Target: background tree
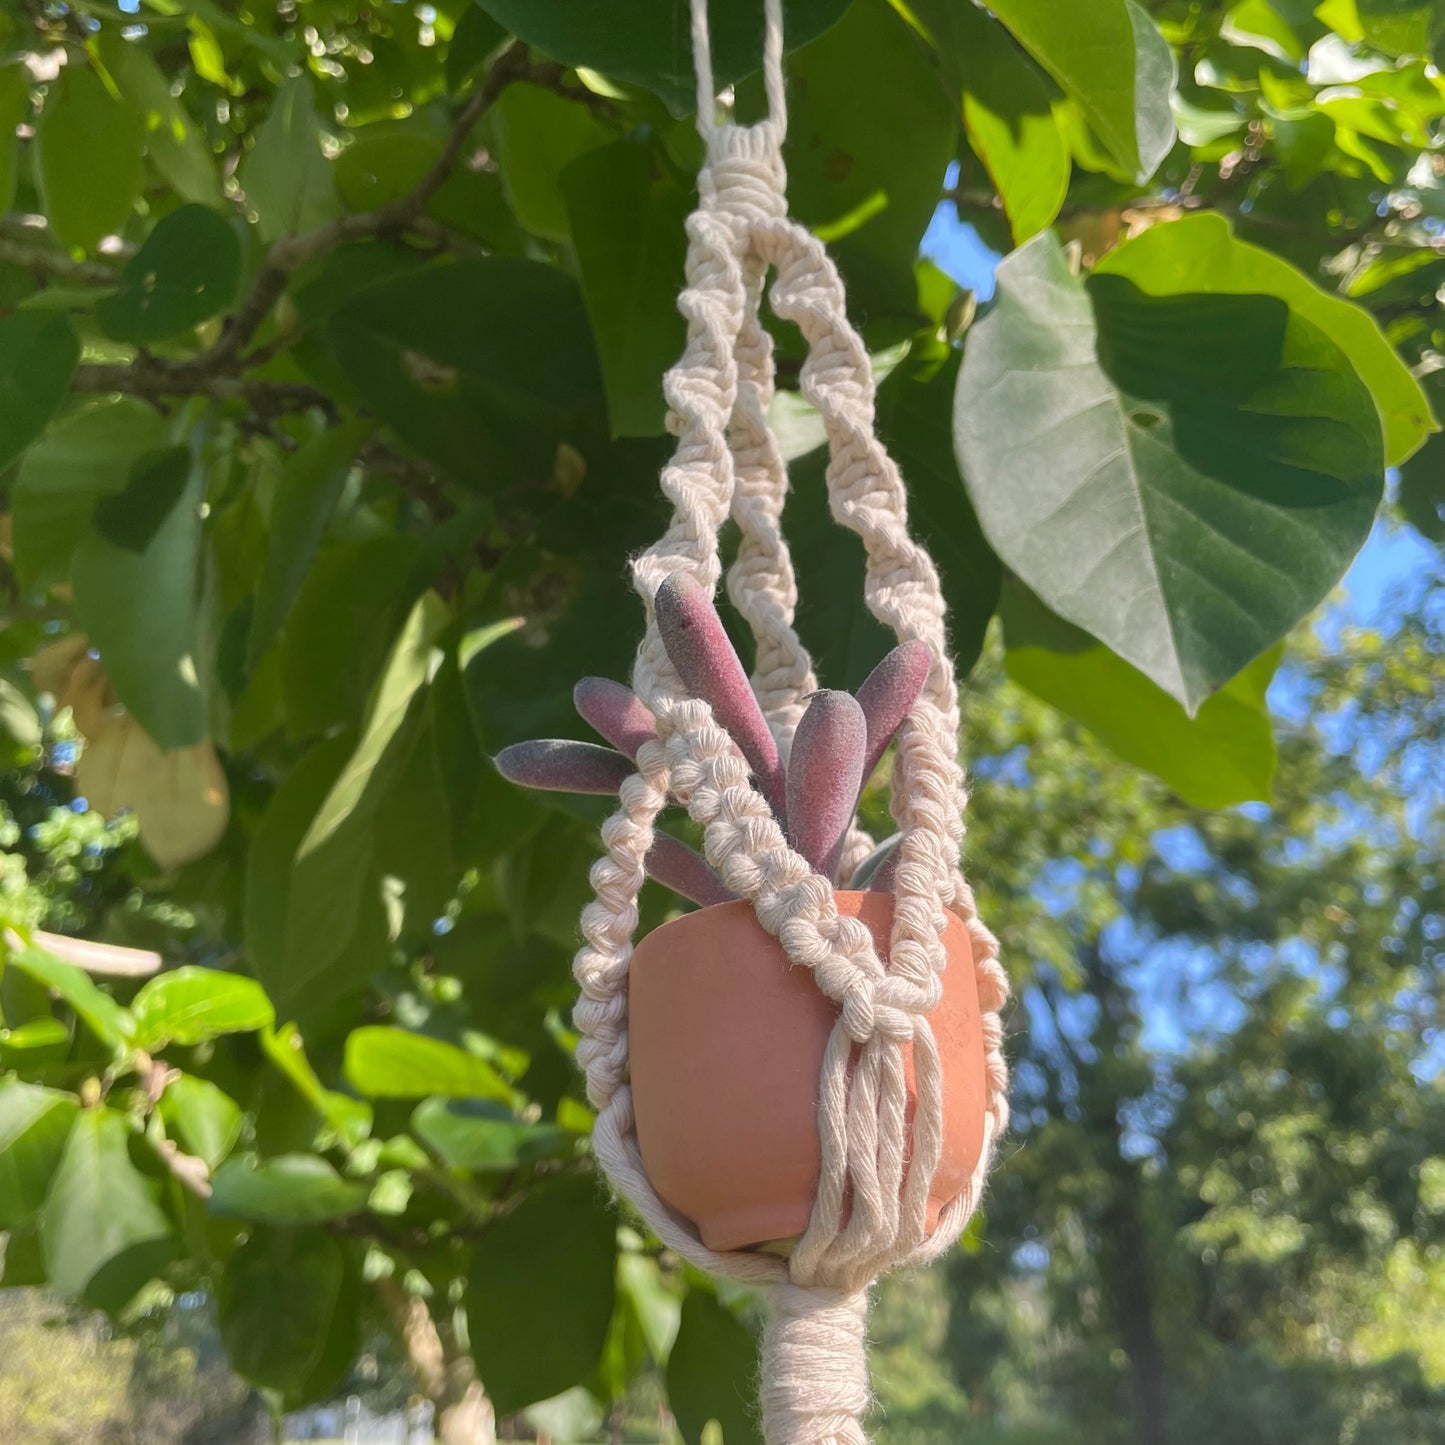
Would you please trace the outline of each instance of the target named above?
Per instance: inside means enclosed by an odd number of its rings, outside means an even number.
[[[0,1211],[6,1287],[40,1284],[137,1328],[187,1291],[212,1299],[230,1364],[279,1410],[329,1395],[376,1332],[391,1334],[454,1444],[486,1438],[491,1415],[565,1439],[619,1433],[660,1382],[687,1442],[715,1418],[732,1444],[750,1439],[748,1301],[718,1294],[600,1203],[568,1028],[569,962],[599,811],[509,790],[485,759],[520,737],[579,733],[569,689],[583,671],[624,677],[640,621],[622,561],[662,527],[655,476],[669,449],[659,381],[684,339],[675,305],[699,151],[679,0],[598,6],[93,3],[0,10],[0,463],[7,527],[0,712],[8,742],[0,995]],[[1045,1425],[1015,1407],[1019,1361],[1045,1359],[1058,1411],[1143,1440],[1183,1439],[1225,1370],[1329,1421],[1354,1410],[1362,1371],[1383,1430],[1423,1430],[1439,1409],[1405,1300],[1438,1288],[1438,872],[1439,604],[1423,603],[1400,635],[1311,643],[1281,673],[1279,643],[1324,601],[1377,520],[1389,465],[1401,467],[1394,509],[1441,539],[1441,451],[1430,406],[1438,363],[1440,40],[1433,4],[1181,4],[800,0],[788,6],[791,199],[834,250],[880,375],[879,420],[943,575],[961,669],[972,669],[969,746],[980,784],[972,853],[1017,978],[1020,1139],[958,1276],[953,1381],[898,1342],[951,1328],[937,1282],[880,1316],[897,1432]],[[801,345],[779,325],[777,423],[788,442],[803,630],[829,683],[856,686],[887,641],[855,604],[860,559],[826,518],[818,428],[797,394]],[[919,245],[966,222],[1005,258],[984,309]],[[759,4],[717,15],[717,72],[756,115]],[[1242,1439],[1271,1408],[1236,1389]],[[74,939],[157,952],[155,977],[142,957],[77,949]]]

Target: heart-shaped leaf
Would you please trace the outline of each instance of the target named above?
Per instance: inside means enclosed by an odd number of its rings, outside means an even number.
[[[1181,701],[1192,716],[1205,698],[1281,637],[1329,592],[1367,536],[1383,489],[1382,437],[1374,402],[1343,351],[1322,329],[1275,296],[1191,292],[1149,295],[1120,273],[1095,276],[1088,288],[1073,275],[1056,238],[1044,233],[1004,260],[996,305],[971,331],[956,398],[955,437],[967,484],[984,530],[1001,558],[1054,610],[1095,636]]]

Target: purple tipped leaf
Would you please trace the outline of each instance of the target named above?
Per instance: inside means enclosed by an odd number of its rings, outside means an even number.
[[[645,868],[648,876],[685,898],[703,907],[736,900],[736,895],[730,891],[704,858],[694,850],[670,835],[658,832],[645,860]]]
[[[567,740],[541,740],[519,743],[505,748],[494,757],[494,764],[503,777],[517,785],[545,790],[605,795],[617,793],[621,784],[636,771],[630,760],[618,752],[590,743]]]
[[[600,735],[627,757],[635,759],[638,751],[644,743],[656,738],[655,720],[651,713],[629,688],[608,679],[597,677],[585,677],[574,688],[574,704],[579,715]]]
[[[663,645],[686,690],[711,706],[718,722],[731,736],[752,769],[758,785],[781,823],[786,819],[786,794],[778,749],[751,688],[743,666],[716,611],[701,585],[685,573],[674,573],[659,588],[655,598],[656,620]]]
[[[896,864],[896,854],[903,837],[903,833],[895,833],[874,848],[858,867],[849,881],[849,887],[854,890],[888,891]],[[887,877],[888,883],[879,883],[881,877]]]
[[[853,820],[863,780],[863,766],[867,737],[867,723],[858,701],[847,692],[826,690],[814,694],[797,728],[792,745],[787,782],[789,831],[794,847],[822,876],[833,879],[846,835]]]
[[[857,698],[867,720],[867,744],[863,772],[865,782],[872,775],[894,735],[912,709],[927,679],[933,660],[932,649],[924,642],[913,640],[894,648],[873,670],[857,692]]]

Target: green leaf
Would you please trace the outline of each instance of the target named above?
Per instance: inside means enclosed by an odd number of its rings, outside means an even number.
[[[679,359],[686,341],[686,327],[676,302],[685,281],[686,221],[694,200],[689,190],[677,181],[660,150],[624,140],[589,152],[572,162],[559,177],[586,303],[603,369],[612,435],[654,435],[663,432],[666,412],[661,376]]]
[[[442,1040],[388,1026],[368,1025],[354,1030],[345,1041],[344,1074],[349,1084],[368,1098],[418,1098],[436,1096],[461,1099],[484,1098],[511,1105],[518,1095],[488,1061]]]
[[[169,1042],[191,1047],[223,1034],[257,1031],[274,1023],[274,1009],[257,981],[235,974],[198,966],[184,966],[151,979],[142,988],[132,1004],[139,1046],[153,1053]]]
[[[321,551],[309,569],[286,619],[281,642],[281,673],[287,732],[298,739],[341,725],[354,726],[362,713],[402,617],[415,600],[416,590],[408,585],[420,548],[414,537],[387,534],[336,544]]]
[[[837,26],[793,57],[788,132],[783,146],[792,214],[826,240],[848,286],[850,308],[876,343],[905,337],[919,325],[912,268],[920,242],[938,206],[947,167],[957,152],[958,110],[941,87],[932,56],[902,18],[881,0],[855,2]]]
[[[360,1346],[359,1278],[338,1241],[318,1227],[296,1228],[256,1228],[226,1264],[217,1289],[218,1324],[232,1368],[254,1385],[280,1393],[289,1408],[323,1397],[343,1379]]]
[[[29,586],[46,586],[69,580],[72,554],[86,531],[98,497],[121,491],[135,462],[164,444],[165,421],[154,409],[138,399],[119,397],[73,411],[52,425],[22,458],[13,495],[14,541],[17,567]]]
[[[1150,177],[1173,145],[1175,134],[1169,99],[1174,80],[1174,56],[1154,23],[1140,7],[1125,0],[1093,0],[1087,5],[1060,6],[1053,0],[998,0],[991,10],[1080,107],[1106,149],[1124,169],[1141,181]]]
[[[32,946],[20,952],[12,952],[6,960],[7,967],[17,969],[54,994],[69,1006],[100,1043],[117,1052],[134,1038],[135,1024],[131,1014],[94,983],[86,973],[76,966],[62,961]]]
[[[329,740],[311,749],[293,766],[255,828],[247,860],[244,902],[244,933],[249,963],[283,1017],[298,1017],[357,994],[389,958],[386,924],[374,876],[367,873],[359,908],[342,923],[342,935],[329,966],[317,969],[312,958],[290,952],[287,933],[298,849],[317,812],[331,790],[352,749],[348,737]]]
[[[12,208],[16,193],[19,146],[16,129],[30,112],[30,80],[28,71],[23,62],[16,61],[0,66],[0,215]]]
[[[516,1119],[510,1112],[494,1104],[471,1100],[452,1102],[440,1097],[428,1098],[412,1114],[411,1131],[449,1166],[479,1173],[505,1173],[525,1164],[571,1156],[577,1137],[555,1126],[524,1123]]]
[[[84,64],[66,64],[48,87],[36,134],[38,180],[51,232],[66,246],[92,252],[104,237],[123,229],[141,192],[143,176],[143,135],[141,118],[130,107],[115,99],[98,76]]]
[[[895,368],[878,390],[877,414],[879,432],[903,474],[908,490],[910,525],[914,535],[926,540],[940,573],[944,597],[949,610],[948,630],[958,676],[966,676],[981,654],[988,626],[997,604],[1002,568],[983,533],[959,471],[952,440],[953,401],[961,357],[953,351],[936,371],[925,359],[916,364],[911,358]]]
[[[39,436],[64,401],[80,356],[80,347],[69,320],[64,315],[35,311],[15,311],[0,319],[0,467],[5,467]]]
[[[558,442],[574,442],[603,429],[605,408],[602,383],[582,300],[574,282],[553,267],[529,261],[490,257],[432,266],[366,287],[337,309],[326,328],[343,369],[368,406],[412,446],[466,484],[481,490],[498,490],[510,480],[551,476]],[[486,326],[458,327],[457,315],[487,317]]]
[[[111,78],[120,97],[142,123],[145,148],[155,169],[184,200],[215,207],[223,201],[217,164],[201,126],[171,92],[169,80],[144,49],[142,42],[126,40],[117,26],[102,26],[90,42],[94,54]]]
[[[1002,262],[996,306],[971,329],[957,393],[956,440],[965,478],[985,533],[1003,561],[1055,611],[1091,633],[1181,701],[1192,716],[1205,698],[1281,637],[1334,587],[1369,532],[1384,483],[1379,425],[1369,394],[1335,341],[1276,297],[1198,293],[1149,296],[1121,274],[1096,275],[1088,289],[1072,275],[1056,239],[1045,233]]]
[[[1150,296],[1188,293],[1277,296],[1295,313],[1321,329],[1343,351],[1373,397],[1384,430],[1386,462],[1395,466],[1411,455],[1436,426],[1423,388],[1391,345],[1370,313],[1360,306],[1321,290],[1293,266],[1264,250],[1235,238],[1223,216],[1203,212],[1149,229],[1103,258],[1096,269],[1099,273],[1125,275]]]
[[[61,1020],[44,1015],[9,1029],[0,1029],[0,1065],[23,1073],[40,1069],[62,1062],[67,1056],[70,1046],[70,1031]]]
[[[335,163],[335,178],[339,197],[348,210],[363,211],[379,208],[408,195],[434,166],[442,153],[443,141],[429,130],[392,128],[386,121],[366,128],[338,157]]]
[[[1121,758],[1157,776],[1190,805],[1207,808],[1225,807],[1251,800],[1269,801],[1277,757],[1265,694],[1280,657],[1280,647],[1270,649],[1204,702],[1195,717],[1142,673],[1083,632],[1053,614],[1019,583],[1005,587],[1002,614],[1006,648],[1005,667],[1009,677],[1085,726]]]
[[[534,1190],[484,1232],[475,1245],[467,1293],[469,1333],[473,1355],[499,1416],[553,1396],[586,1377],[598,1365],[607,1337],[615,1302],[616,1226],[593,1177],[564,1178]]]
[[[367,127],[335,161],[336,188],[343,203],[351,211],[375,210],[410,194],[442,158],[446,134],[419,116],[406,121],[381,121]],[[495,171],[453,170],[428,200],[425,214],[468,238],[482,242],[493,254],[520,255],[528,243],[507,203],[501,179]]]
[[[0,1245],[0,1281],[8,1290],[32,1286],[41,1286],[47,1283],[42,1246],[38,1232],[33,1229],[6,1232]]]
[[[600,6],[585,0],[555,0],[540,6],[532,0],[484,0],[483,8],[514,35],[569,67],[585,67],[646,88],[663,99],[678,117],[693,112],[696,95],[687,0],[631,0],[623,7]],[[714,77],[720,89],[760,69],[763,31],[763,0],[734,0],[710,12],[711,47]],[[804,45],[835,23],[848,7],[849,0],[785,0],[784,37],[788,50]]]
[[[125,707],[163,750],[198,744],[207,734],[206,702],[199,675],[198,583],[205,474],[185,447],[173,447],[142,457],[132,468],[124,491],[100,499],[91,528],[76,548],[72,565],[76,611]]]
[[[1422,535],[1438,544],[1445,543],[1445,436],[1436,433],[1401,467],[1398,498],[1400,507],[1409,521]]]
[[[757,1369],[757,1343],[751,1331],[735,1315],[723,1307],[711,1291],[694,1287],[683,1301],[679,1330],[668,1358],[666,1376],[668,1402],[685,1445],[702,1445],[708,1421],[717,1420],[727,1445],[763,1445],[753,1412],[753,1387]]]
[[[184,205],[160,221],[121,273],[117,292],[98,301],[95,315],[109,335],[118,340],[147,345],[192,329],[229,306],[235,297],[241,271],[241,248],[234,231],[218,214],[202,205]]]
[[[429,692],[422,715],[408,731],[397,767],[387,769],[388,776],[372,827],[374,846],[372,855],[377,871],[385,880],[393,935],[408,934],[431,941],[434,925],[455,895],[463,871],[450,826],[452,802],[440,769],[434,738],[432,696]]]
[[[619,1292],[635,1317],[650,1355],[657,1364],[666,1364],[680,1326],[681,1301],[672,1283],[665,1278],[658,1259],[642,1253],[624,1252],[619,1257],[618,1278]]]
[[[962,114],[969,146],[985,167],[998,192],[1015,242],[1019,244],[1054,222],[1066,196],[1071,173],[1071,156],[1053,113],[1050,88],[997,22],[970,4],[949,5],[964,83]]]
[[[77,1112],[76,1101],[69,1094],[16,1081],[0,1081],[0,1230],[14,1230],[26,1224],[41,1206]]]
[[[463,14],[457,22],[448,45],[444,67],[447,89],[454,94],[462,89],[469,78],[479,69],[486,58],[506,40],[507,31],[478,4],[468,3]]]
[[[131,1130],[123,1116],[108,1108],[82,1110],[71,1128],[40,1217],[46,1267],[50,1280],[61,1293],[93,1306],[117,1311],[162,1267],[174,1247],[171,1224],[157,1202],[160,1186],[140,1173],[130,1158]]]
[[[437,636],[448,619],[447,606],[430,591],[418,601],[396,642],[372,698],[357,745],[311,823],[298,849],[287,926],[287,950],[290,957],[306,959],[308,975],[323,971],[343,950],[365,885],[377,815],[391,783],[405,763],[418,715],[416,701],[431,674]]]
[[[309,572],[349,474],[356,452],[372,428],[366,421],[352,421],[331,427],[302,445],[284,461],[277,478],[264,568],[258,588],[247,643],[248,660],[254,666],[274,641]]]
[[[262,1160],[235,1157],[222,1164],[214,1176],[210,1212],[217,1217],[235,1217],[267,1224],[311,1224],[349,1216],[364,1208],[369,1192],[367,1185],[344,1180],[330,1163],[315,1154],[289,1154]]]
[[[940,368],[935,361],[907,359],[892,371],[877,392],[877,431],[906,479],[911,533],[927,540],[938,570],[949,614],[949,635],[959,676],[966,676],[977,660],[998,599],[1001,568],[980,527],[960,477],[951,435],[953,397],[960,357],[951,353]],[[896,640],[890,631],[872,617],[864,603],[864,553],[857,538],[832,520],[826,494],[827,452],[820,448],[791,464],[792,493],[785,518],[799,579],[799,626],[823,680],[830,686],[856,688]]]
[[[565,241],[569,239],[567,210],[560,184],[560,173],[575,159],[614,140],[616,131],[596,118],[587,107],[535,84],[510,84],[492,109],[491,126],[505,191],[517,217],[527,229],[548,240]]]
[[[321,149],[321,128],[314,106],[311,79],[304,74],[285,81],[275,93],[269,115],[257,131],[254,146],[242,161],[237,174],[250,209],[257,214],[261,239],[269,244],[286,235],[308,232],[339,216],[341,209],[332,170]]]
[[[269,1059],[317,1114],[327,1127],[346,1148],[353,1149],[370,1135],[373,1109],[363,1101],[323,1087],[305,1053],[301,1037],[293,1025],[288,1024],[278,1031],[263,1031],[260,1037],[263,1049]]]
[[[203,1160],[214,1172],[228,1156],[240,1138],[244,1116],[238,1104],[213,1082],[187,1074],[183,1074],[168,1083],[160,1104],[161,1117],[169,1134],[189,1153]]]

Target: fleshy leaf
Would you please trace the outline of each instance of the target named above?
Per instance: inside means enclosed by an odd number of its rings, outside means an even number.
[[[863,778],[865,782],[871,775],[896,732],[916,702],[932,666],[932,651],[925,642],[913,640],[894,648],[873,670],[857,691],[857,699],[867,722],[867,744],[863,767]]]
[[[860,704],[850,693],[826,689],[814,695],[796,729],[788,772],[789,831],[794,846],[821,875],[833,878],[843,843],[854,815],[863,780],[863,764],[868,738],[868,725]]]
[[[732,737],[751,766],[759,787],[781,821],[785,815],[785,787],[777,747],[748,681],[746,672],[712,603],[701,586],[687,574],[675,573],[660,586],[655,599],[657,626],[668,655],[688,692],[710,704],[718,722]]]
[[[609,679],[598,677],[585,677],[579,681],[574,690],[574,704],[579,715],[600,735],[626,756],[634,759],[642,744],[656,737],[655,721],[652,714],[630,689]]]
[[[606,795],[615,793],[634,770],[629,760],[620,753],[594,744],[568,740],[547,739],[520,743],[505,748],[495,756],[494,763],[501,775],[517,785],[547,790]]]
[[[670,835],[658,832],[645,860],[646,873],[655,881],[702,907],[735,900],[737,896],[730,891],[706,861],[694,850]]]

